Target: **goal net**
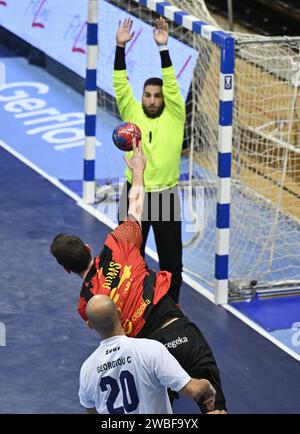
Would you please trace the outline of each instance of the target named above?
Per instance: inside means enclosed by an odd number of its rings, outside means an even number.
[[[235,40],[235,71],[232,160],[231,173],[229,275],[231,295],[240,294],[239,289],[251,287],[255,280],[258,286],[267,291],[297,290],[300,286],[300,119],[300,38],[268,38],[257,35],[233,33]],[[181,181],[189,180],[192,186],[202,186],[204,191],[204,227],[193,235],[184,234],[184,270],[200,280],[206,288],[213,288],[215,279],[216,219],[218,168],[220,48],[210,41],[170,21],[170,34],[199,52],[186,104],[187,114],[185,149],[181,167]],[[172,0],[172,4],[216,28],[221,28],[211,16],[202,0]],[[111,0],[112,4],[152,25],[157,15],[136,1],[128,0]],[[100,91],[100,104],[107,110],[118,116],[113,100]],[[194,208],[194,198],[190,195],[190,208]]]

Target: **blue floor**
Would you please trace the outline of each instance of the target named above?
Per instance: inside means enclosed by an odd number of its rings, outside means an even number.
[[[261,298],[252,301],[236,302],[232,302],[230,305],[267,331],[270,335],[288,348],[289,348],[296,354],[300,355],[300,297],[293,295],[294,296],[280,297],[276,297],[268,299]]]
[[[248,302],[238,302],[232,303],[232,306],[250,318],[265,329],[270,332],[278,330],[291,329],[295,323],[300,322],[300,313],[299,308],[300,300],[300,296],[289,296],[287,297],[276,297],[269,299],[259,299]]]
[[[0,347],[0,413],[78,413],[83,412],[77,400],[78,376],[81,364],[97,345],[96,335],[85,327],[78,315],[76,308],[81,282],[76,276],[66,274],[58,266],[49,252],[49,244],[56,233],[62,231],[76,233],[98,251],[109,229],[78,206],[73,200],[8,153],[0,148],[1,178],[0,203],[1,238],[0,249],[1,294],[0,303],[0,321],[6,325],[7,337],[6,347]],[[300,364],[222,308],[216,306],[184,284],[182,288],[182,309],[200,328],[211,345],[221,370],[224,391],[227,397],[228,407],[231,413],[300,413],[300,396],[299,392],[300,374]],[[181,399],[175,403],[175,413],[196,413],[197,408],[192,401]],[[156,263],[149,259],[150,266],[157,267]]]

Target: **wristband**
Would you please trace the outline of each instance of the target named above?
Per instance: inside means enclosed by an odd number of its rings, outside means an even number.
[[[166,45],[160,45],[158,46],[159,48],[160,53],[162,51],[168,50],[168,46]]]

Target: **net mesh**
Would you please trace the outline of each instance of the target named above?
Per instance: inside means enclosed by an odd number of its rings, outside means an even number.
[[[236,41],[235,58],[235,93],[233,125],[233,133],[229,276],[231,280],[256,280],[271,283],[284,280],[298,280],[300,275],[300,224],[300,125],[299,121],[300,111],[300,38],[266,38],[259,35],[232,33]],[[218,137],[220,49],[211,42],[194,34],[180,26],[170,23],[170,34],[198,50],[199,55],[187,104],[186,145],[189,151],[182,160],[181,169],[182,175],[188,175],[192,183],[203,186],[205,194],[204,229],[192,237],[188,237],[184,253],[185,270],[197,276],[211,287],[214,283],[214,260],[216,245],[217,160],[218,148]],[[204,1],[172,0],[173,5],[220,29],[220,27],[208,11]],[[111,1],[121,8],[151,24],[157,15],[132,0]],[[110,99],[102,98],[102,105],[117,113]]]

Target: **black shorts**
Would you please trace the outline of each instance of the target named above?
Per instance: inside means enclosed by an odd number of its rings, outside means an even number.
[[[203,378],[209,380],[216,390],[215,409],[220,410],[226,410],[225,399],[221,386],[220,373],[211,349],[197,326],[190,321],[187,317],[182,317],[165,327],[147,336],[147,338],[157,340],[164,344],[169,351],[192,378]],[[197,402],[203,414],[207,412],[206,407],[201,401]]]

